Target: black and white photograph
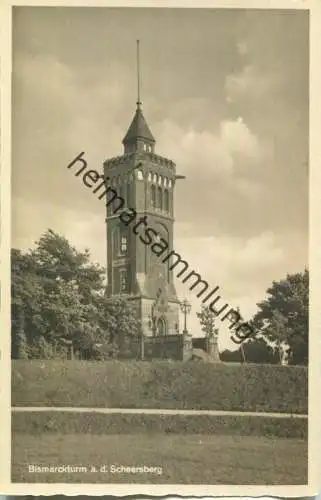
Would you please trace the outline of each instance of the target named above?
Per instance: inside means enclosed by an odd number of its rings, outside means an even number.
[[[11,315],[11,483],[30,485],[71,485],[151,485],[151,492],[156,485],[207,486],[273,487],[310,486],[308,434],[310,424],[308,408],[309,332],[309,49],[310,20],[309,9],[114,7],[66,6],[13,6],[12,16]]]

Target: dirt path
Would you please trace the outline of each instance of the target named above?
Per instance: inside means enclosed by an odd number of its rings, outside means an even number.
[[[223,416],[251,416],[260,417],[283,418],[292,418],[307,419],[309,415],[305,414],[275,413],[269,412],[249,412],[235,411],[213,410],[193,410],[171,409],[135,409],[115,408],[65,407],[30,407],[12,407],[12,412],[58,412],[81,413],[121,414],[133,414],[166,415],[200,415]]]

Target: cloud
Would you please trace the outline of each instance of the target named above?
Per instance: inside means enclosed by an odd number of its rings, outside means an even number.
[[[14,27],[13,122],[13,245],[27,248],[49,227],[64,235],[80,249],[89,246],[94,259],[105,265],[106,242],[104,205],[67,170],[65,166],[83,150],[89,167],[99,170],[103,160],[122,153],[121,142],[135,111],[135,48],[132,44],[132,30],[145,34],[150,41],[142,52],[144,112],[156,140],[156,152],[174,160],[179,173],[187,175],[186,181],[177,182],[175,193],[175,246],[182,256],[210,282],[221,287],[223,299],[240,308],[245,317],[252,315],[273,279],[280,279],[289,271],[295,272],[307,259],[307,177],[302,175],[301,158],[307,158],[308,60],[308,19],[302,24],[293,13],[281,16],[276,11],[237,13],[207,13],[178,13],[175,22],[166,23],[169,32],[165,43],[161,32],[150,27],[159,25],[159,15],[150,9],[150,22],[132,10],[114,11],[93,9],[89,15],[81,9],[56,16],[38,9],[18,16]],[[189,322],[194,335],[201,332],[195,313],[200,307],[200,300],[191,295],[193,309]],[[206,36],[190,38],[196,23]],[[177,286],[181,299],[188,293],[186,285],[178,282]],[[221,327],[221,342],[227,342],[228,338]],[[289,59],[289,50],[296,56]],[[291,183],[287,172],[291,168]]]
[[[226,303],[235,308],[240,307],[241,313],[245,320],[250,319],[256,310],[256,303],[263,299],[266,289],[276,277],[275,270],[283,267],[286,257],[283,248],[279,246],[273,233],[264,232],[257,236],[249,239],[230,237],[232,236],[199,238],[187,237],[178,239],[175,243],[175,249],[189,265],[189,269],[197,271],[209,285],[209,290],[219,285],[220,302],[222,306]],[[188,283],[183,283],[181,278],[176,278],[176,287],[180,297],[187,297],[192,305],[192,311],[189,319],[190,329],[194,336],[202,335],[196,314],[201,308],[201,298],[197,298],[196,293],[190,292]],[[221,348],[234,347],[230,340],[230,332],[227,325],[219,320],[218,325],[220,332],[220,344]]]
[[[228,102],[229,101],[237,101],[245,98],[253,100],[265,99],[279,88],[280,84],[280,76],[275,73],[269,72],[260,68],[255,64],[246,64],[240,72],[227,75],[225,81],[225,89]]]
[[[63,236],[67,238],[69,242],[79,250],[89,249],[93,260],[99,262],[101,265],[106,266],[106,228],[103,213],[104,205],[100,202],[102,208],[101,213],[96,214],[91,211],[82,210],[80,214],[77,209],[63,207],[58,205],[53,206],[43,201],[29,201],[22,198],[13,198],[13,215],[12,219],[13,227],[12,231],[13,237],[12,246],[24,250],[33,247],[36,242],[47,229],[51,229]],[[94,198],[93,194],[89,193],[90,197]]]
[[[242,118],[238,117],[235,121],[231,121],[227,120],[222,123],[220,129],[220,137],[222,143],[231,154],[239,154],[249,159],[257,159],[260,152],[259,141],[255,135],[244,122]]]
[[[126,70],[117,67],[117,63],[111,64],[107,69],[103,69],[98,77],[93,69],[87,72],[77,74],[56,58],[48,54],[33,56],[20,52],[15,56],[14,69],[14,95],[13,160],[13,180],[14,194],[19,197],[50,201],[67,207],[71,207],[71,198],[76,206],[83,197],[82,191],[76,184],[72,187],[71,179],[67,177],[66,166],[80,151],[85,151],[88,165],[98,170],[102,170],[102,162],[108,157],[120,154],[122,150],[121,141],[125,131],[120,122],[124,112],[124,96],[126,77]],[[28,183],[28,190],[24,189]]]
[[[240,55],[240,56],[244,56],[244,55],[248,54],[249,50],[248,43],[245,41],[238,41],[237,44],[237,50]]]
[[[252,179],[240,178],[236,179],[232,187],[238,194],[244,197],[249,204],[252,201],[257,203],[259,201],[261,204],[269,195],[267,187],[261,182]]]
[[[230,278],[236,275],[240,279],[251,275],[253,279],[257,279],[256,273],[261,272],[265,269],[272,267],[284,259],[284,254],[282,249],[278,245],[273,233],[264,232],[259,235],[248,239],[240,237],[224,236],[212,236],[200,238],[190,237],[181,237],[175,241],[175,248],[189,264],[191,268],[199,271],[205,279],[213,279],[214,287],[220,280],[220,285],[228,287]]]
[[[166,120],[157,125],[158,149],[166,152],[167,157],[175,158],[176,162],[184,166],[184,171],[203,173],[210,177],[230,175],[237,169],[238,164],[237,162],[238,156],[246,158],[249,161],[256,161],[259,156],[260,150],[260,145],[258,139],[240,117],[235,120],[225,120],[220,123],[218,131],[205,130],[201,131],[197,130],[191,126],[188,128],[181,127],[173,122]]]

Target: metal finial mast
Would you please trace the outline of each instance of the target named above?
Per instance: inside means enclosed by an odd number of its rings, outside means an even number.
[[[139,50],[139,40],[137,40],[137,104],[136,102],[138,109],[141,105],[140,96],[140,69]]]

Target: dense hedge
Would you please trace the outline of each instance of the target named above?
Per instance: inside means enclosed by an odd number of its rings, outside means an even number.
[[[85,433],[96,434],[137,434],[144,433],[187,434],[264,436],[307,439],[307,419],[301,419],[290,417],[286,418],[243,416],[177,415],[110,414],[87,413],[41,412],[34,412],[25,412],[13,413],[12,420],[12,429],[13,433],[24,432],[32,434],[40,434],[44,432],[53,432],[65,434]]]
[[[296,413],[307,413],[308,395],[307,369],[303,367],[290,367],[273,365],[215,364],[196,362],[122,362],[118,361],[102,362],[60,361],[32,361],[19,360],[13,361],[12,378],[12,405],[17,406],[65,406],[127,408],[163,408],[210,409]]]

